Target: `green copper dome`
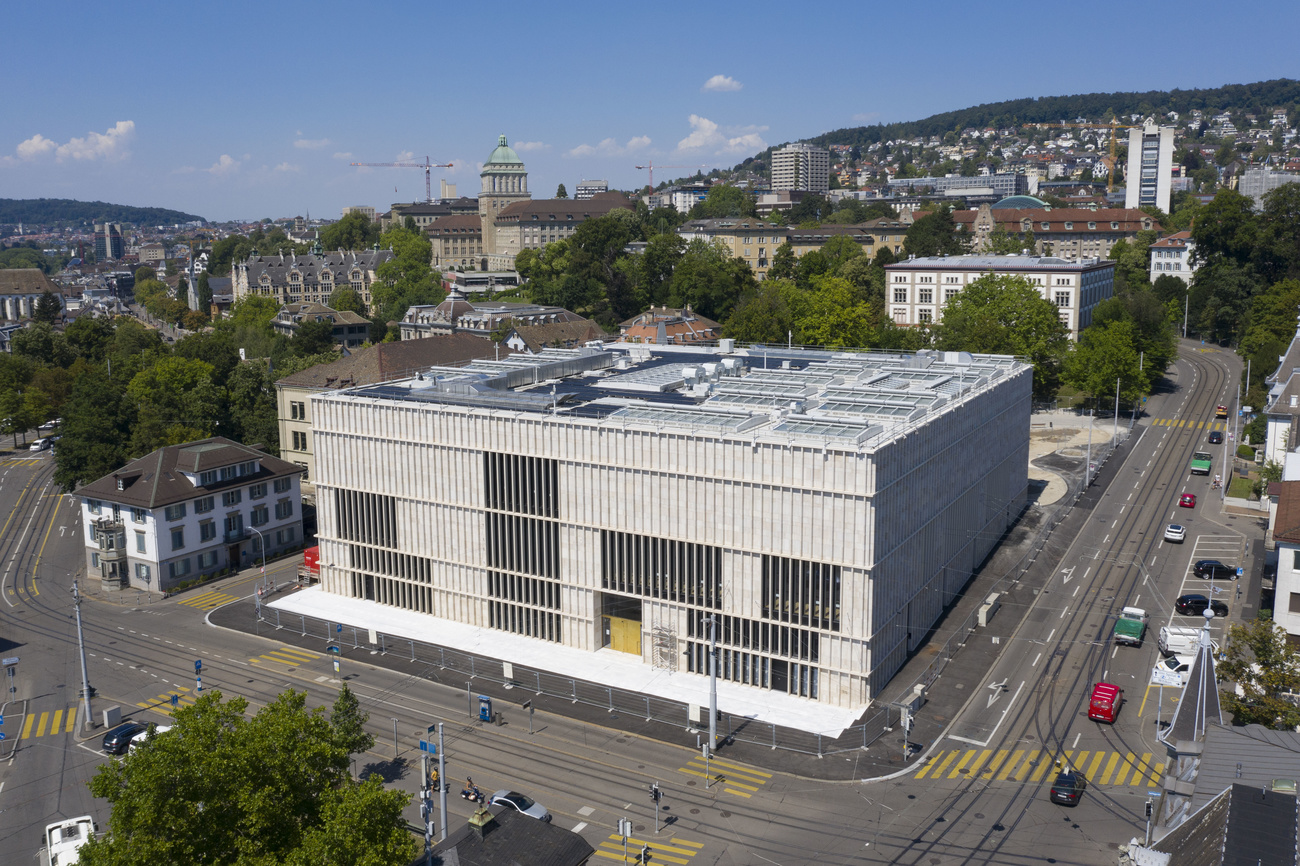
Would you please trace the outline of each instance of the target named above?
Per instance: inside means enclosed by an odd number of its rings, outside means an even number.
[[[497,172],[505,170],[523,171],[522,161],[513,149],[508,146],[505,134],[499,136],[498,145],[493,151],[484,165],[484,172],[490,171]]]
[[[1049,206],[1045,202],[1035,197],[1026,195],[1014,195],[1002,199],[991,205],[991,209],[1041,209]]]

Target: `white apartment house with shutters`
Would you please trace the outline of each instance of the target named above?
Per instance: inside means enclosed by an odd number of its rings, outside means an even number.
[[[301,467],[231,440],[217,437],[163,448],[130,462],[111,474],[78,488],[85,534],[87,575],[99,577],[105,590],[116,591],[127,587],[166,592],[181,584],[234,568],[248,567],[303,544],[299,479]]]
[[[621,345],[564,349],[423,371],[411,378],[311,394],[322,592],[369,607],[366,616],[425,614],[433,636],[451,622],[593,654],[623,653],[648,667],[706,680],[707,617],[717,617],[720,678],[742,686],[856,710],[873,700],[952,602],[1026,502],[1032,367],[1013,358],[956,353],[874,354],[767,348],[748,350],[722,339],[716,347]]]
[[[896,324],[901,326],[928,325],[941,320],[943,306],[958,295],[966,285],[989,274],[1022,277],[1037,288],[1041,295],[1055,306],[1072,339],[1077,340],[1081,330],[1091,324],[1092,312],[1098,303],[1114,295],[1115,262],[1101,259],[1068,260],[1057,257],[969,255],[965,256],[916,257],[886,266],[886,308]]]

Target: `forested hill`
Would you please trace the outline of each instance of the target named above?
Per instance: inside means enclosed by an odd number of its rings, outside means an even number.
[[[1262,117],[1276,109],[1287,110],[1290,125],[1294,125],[1300,112],[1300,80],[1278,79],[1270,81],[1202,89],[1162,91],[1102,93],[1020,99],[986,104],[930,116],[921,120],[835,130],[807,140],[821,146],[836,144],[867,146],[875,142],[938,135],[970,128],[1005,128],[1027,123],[1050,123],[1084,118],[1091,122],[1129,115],[1162,115],[1174,110],[1184,117],[1195,108],[1209,115],[1224,112],[1251,114]]]
[[[0,224],[21,222],[30,225],[45,225],[67,223],[119,222],[142,226],[173,225],[197,220],[206,221],[203,217],[163,208],[134,207],[103,202],[84,202],[66,199],[0,199]]]

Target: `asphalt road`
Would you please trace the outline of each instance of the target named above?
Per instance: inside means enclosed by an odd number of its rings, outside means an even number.
[[[1185,348],[1168,392],[1155,395],[1122,458],[1081,501],[1084,528],[1060,541],[1061,569],[1025,610],[1002,610],[998,616],[1025,617],[996,664],[982,676],[943,678],[937,687],[964,691],[971,701],[932,750],[899,778],[871,782],[827,783],[811,756],[806,773],[782,772],[721,757],[707,767],[694,751],[553,713],[538,711],[532,720],[514,710],[500,727],[473,718],[463,679],[449,680],[436,666],[344,659],[337,674],[330,656],[287,631],[250,634],[207,625],[209,610],[249,599],[260,576],[254,570],[169,599],[134,592],[108,597],[83,579],[87,657],[96,713],[113,704],[138,720],[165,722],[173,703],[190,704],[197,694],[193,662],[203,659],[203,688],[246,698],[254,712],[288,687],[307,691],[309,706],[331,704],[344,678],[361,699],[378,742],[355,766],[412,793],[420,786],[420,740],[429,724],[445,723],[450,825],[460,825],[473,811],[456,793],[467,776],[488,793],[504,786],[532,795],[552,811],[558,824],[581,833],[607,859],[622,859],[622,842],[613,836],[619,817],[634,820],[633,854],[649,841],[652,864],[886,863],[919,864],[1115,863],[1116,846],[1143,832],[1142,806],[1155,787],[1164,753],[1155,740],[1157,709],[1167,718],[1175,695],[1146,687],[1156,655],[1154,636],[1141,648],[1115,648],[1108,639],[1115,614],[1127,603],[1152,612],[1152,630],[1173,618],[1171,601],[1180,591],[1203,591],[1203,581],[1185,583],[1188,562],[1205,554],[1232,563],[1243,534],[1205,498],[1192,510],[1176,508],[1178,492],[1209,493],[1207,478],[1188,478],[1187,463],[1206,430],[1160,423],[1163,419],[1208,420],[1237,380],[1234,356]],[[107,806],[90,798],[84,784],[107,759],[98,749],[102,729],[83,737],[66,722],[78,702],[80,671],[68,584],[82,564],[79,517],[72,500],[54,495],[48,457],[0,456],[1,637],[4,656],[19,655],[16,701],[6,705],[3,731],[20,734],[0,746],[0,862],[29,862],[45,823],[87,813],[106,824]],[[1087,721],[1085,701],[1091,683],[1102,678],[1123,685],[1129,699],[1114,727]],[[1079,807],[1070,810],[1047,802],[1046,790],[1061,759],[1081,767],[1093,782]],[[1169,546],[1160,537],[1174,512],[1189,529],[1187,544]],[[664,789],[659,833],[646,787],[654,781]],[[286,580],[297,564],[271,563],[271,579]],[[418,803],[412,802],[406,818],[419,824]]]

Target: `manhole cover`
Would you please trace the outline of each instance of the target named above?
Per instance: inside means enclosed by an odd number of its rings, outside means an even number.
[[[732,813],[728,811],[722,811],[719,813],[722,818],[730,818],[732,815]]]
[[[697,782],[693,780],[689,780],[686,784],[689,786],[696,786]]]
[[[634,829],[638,832],[643,832],[645,829],[645,825],[636,825]]]
[[[958,683],[953,686],[957,689],[963,689],[965,688],[964,684]]]
[[[638,765],[638,769],[644,769],[645,765]]]
[[[979,820],[985,819],[985,815],[984,815],[980,813],[975,813],[974,817]]]
[[[699,814],[700,810],[693,807],[690,811],[691,814]]]

